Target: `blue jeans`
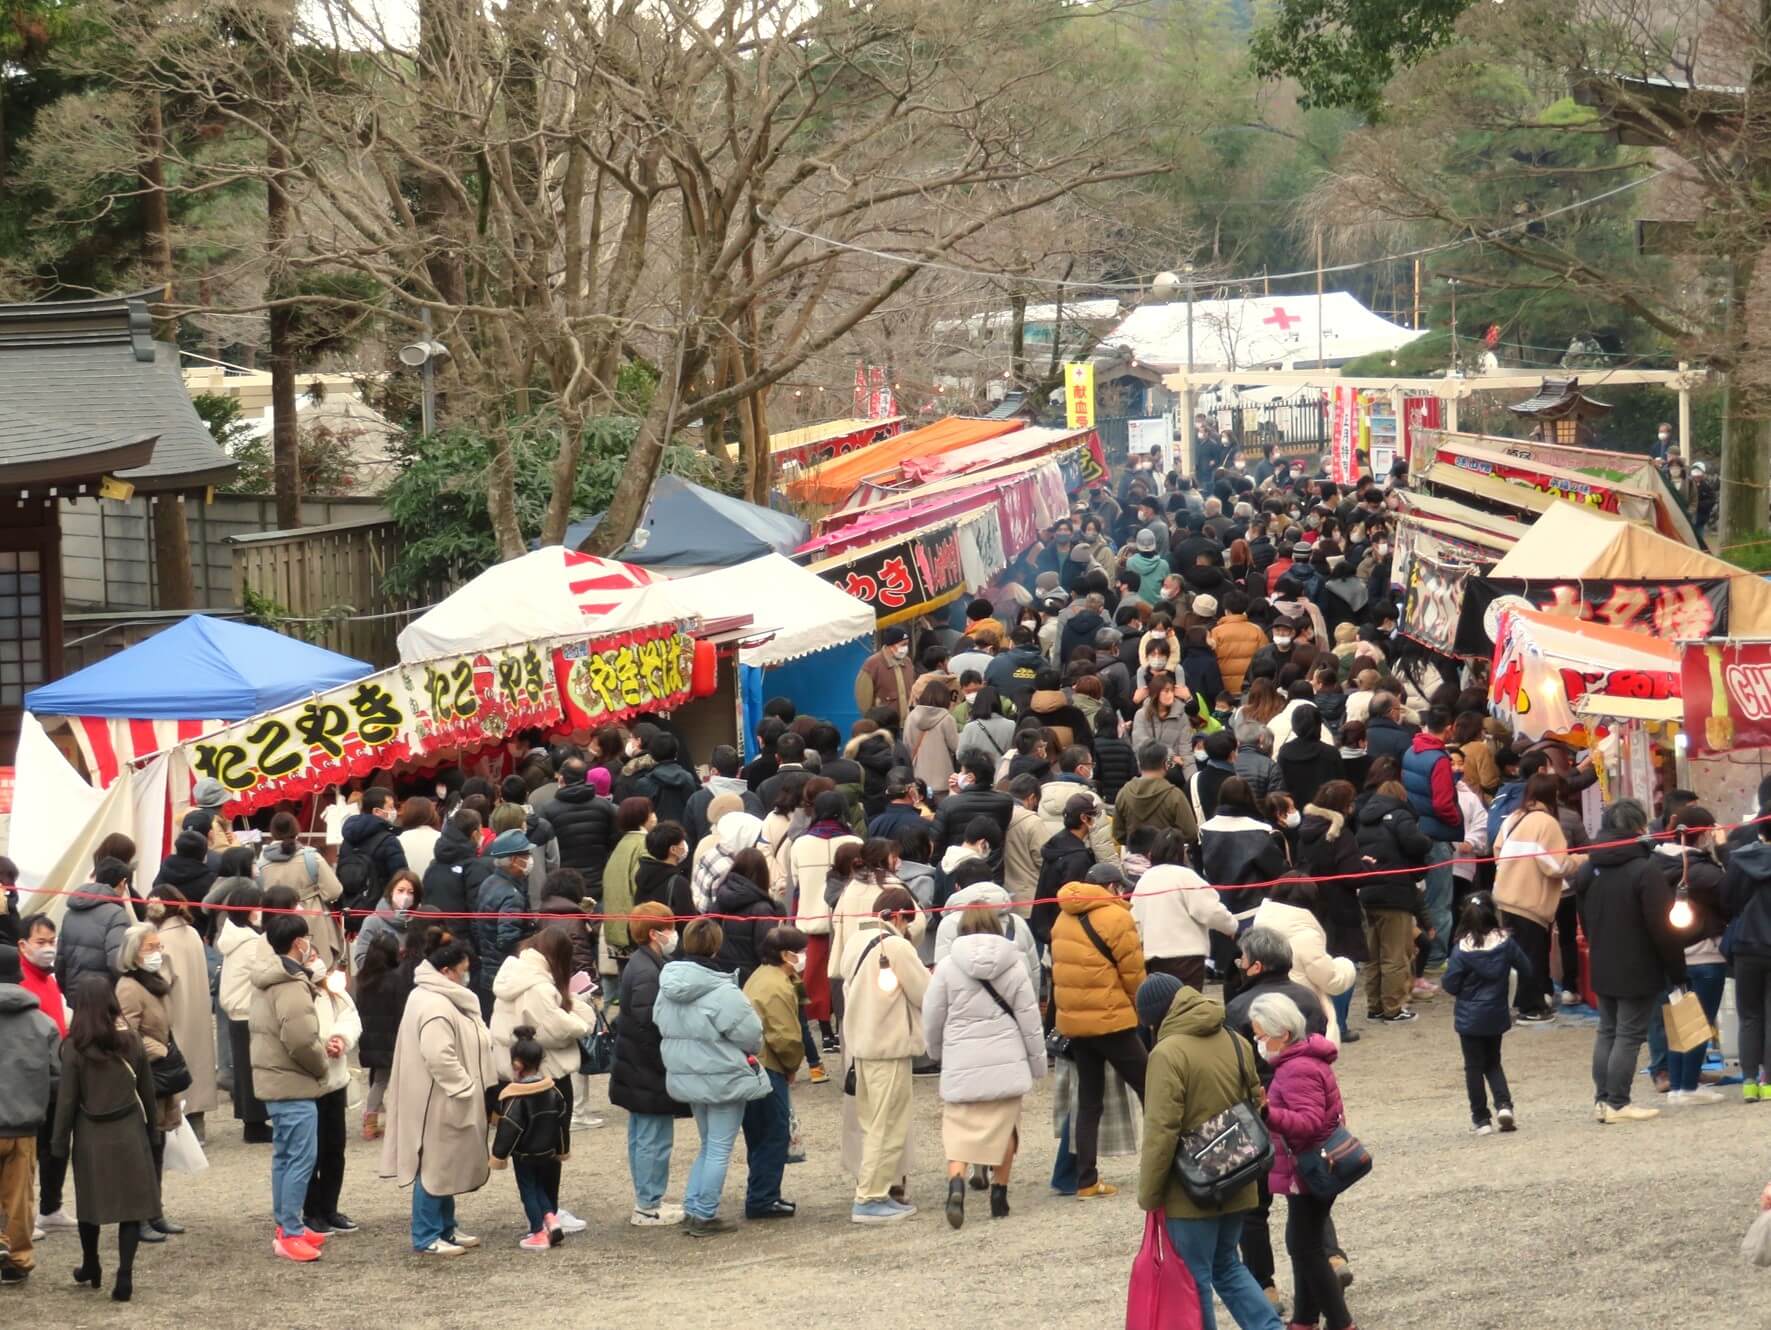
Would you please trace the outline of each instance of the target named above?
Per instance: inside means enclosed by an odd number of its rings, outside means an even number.
[[[675,1120],[672,1116],[629,1113],[627,1134],[629,1167],[633,1183],[635,1209],[651,1213],[658,1209],[667,1188],[674,1136]]]
[[[1335,1010],[1337,1023],[1343,1034],[1349,1029],[1350,1016],[1355,985],[1351,985],[1340,994],[1332,997],[1331,1001]]]
[[[1449,861],[1454,856],[1452,843],[1434,841],[1427,856],[1428,870],[1425,881],[1425,905],[1429,922],[1438,935],[1427,944],[1427,963],[1434,965],[1445,963],[1448,956],[1448,943],[1453,923],[1451,912],[1455,886],[1454,871]]]
[[[1055,1157],[1050,1184],[1053,1190],[1065,1195],[1074,1195],[1080,1186],[1077,1158],[1071,1148],[1071,1121],[1066,1115]]]
[[[1199,1294],[1202,1330],[1216,1330],[1216,1319],[1212,1301],[1213,1289],[1242,1330],[1283,1330],[1281,1321],[1256,1280],[1243,1263],[1237,1250],[1245,1215],[1241,1212],[1208,1218],[1167,1220],[1166,1227],[1171,1242],[1191,1273]]]
[[[271,1184],[273,1212],[279,1229],[287,1235],[300,1235],[305,1229],[303,1206],[317,1158],[318,1116],[314,1100],[286,1100],[265,1102],[273,1132],[273,1147],[271,1165]]]
[[[411,1220],[413,1250],[422,1251],[438,1240],[451,1239],[456,1231],[455,1200],[454,1196],[435,1196],[425,1191],[421,1182],[415,1178],[412,1189]]]
[[[554,1210],[543,1173],[536,1163],[525,1159],[514,1159],[511,1164],[519,1196],[531,1234],[543,1231],[545,1227],[545,1217]]]
[[[745,1206],[747,1214],[768,1209],[781,1199],[781,1186],[790,1140],[791,1105],[788,1081],[781,1073],[768,1069],[767,1074],[771,1089],[770,1095],[750,1101],[744,1106],[743,1131],[747,1152],[748,1175]]]
[[[720,1199],[734,1146],[745,1115],[746,1104],[742,1102],[691,1105],[692,1114],[701,1138],[701,1147],[690,1170],[684,1197],[684,1212],[690,1218],[708,1220],[717,1217]]]
[[[1714,1026],[1726,979],[1726,965],[1710,963],[1689,965],[1687,969],[1688,983],[1697,996],[1708,1020]],[[1701,1072],[1708,1047],[1708,1043],[1684,1053],[1667,1052],[1666,1063],[1671,1089],[1688,1091],[1698,1088]],[[1661,1039],[1664,1044],[1664,1022]]]
[[[821,1041],[812,1028],[802,1009],[801,1018],[801,1026],[802,1042],[805,1053],[806,1065],[813,1068],[822,1067]]]

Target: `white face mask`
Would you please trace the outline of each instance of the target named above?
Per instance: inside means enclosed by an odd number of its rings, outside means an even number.
[[[1387,557],[1391,547],[1386,543],[1378,543],[1374,545],[1374,551],[1379,558]]]
[[[410,892],[395,892],[391,899],[396,911],[403,913],[410,910],[414,903],[414,895]]]
[[[1293,640],[1290,635],[1285,635],[1275,634],[1273,637],[1273,643],[1276,648],[1282,649],[1289,648]]]
[[[653,935],[662,953],[668,954],[676,949],[678,941],[678,933],[673,930],[667,932],[657,933]]]
[[[149,954],[139,957],[139,967],[149,973],[157,973],[162,967],[166,958],[162,951]]]
[[[1295,809],[1282,818],[1282,824],[1287,828],[1295,828],[1301,823],[1301,816]]]
[[[790,953],[789,957],[793,970],[797,973],[803,973],[806,963],[806,957],[804,952]]]
[[[25,952],[25,958],[38,969],[46,972],[53,969],[56,951],[55,943],[51,942],[35,949],[27,948]]]
[[[1264,1039],[1257,1040],[1257,1048],[1263,1058],[1271,1063],[1283,1052],[1285,1045],[1277,1040]]]

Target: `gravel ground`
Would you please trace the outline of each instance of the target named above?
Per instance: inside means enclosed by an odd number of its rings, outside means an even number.
[[[0,1290],[0,1306],[54,1326],[206,1327],[359,1325],[370,1310],[391,1309],[400,1324],[487,1328],[519,1320],[527,1328],[670,1324],[728,1329],[799,1324],[936,1327],[958,1313],[973,1324],[1100,1329],[1118,1323],[1143,1220],[1131,1196],[1136,1160],[1103,1160],[1103,1175],[1127,1190],[1109,1201],[1057,1198],[1046,1187],[1053,1155],[1047,1087],[1030,1098],[1011,1218],[993,1223],[975,1197],[962,1232],[944,1224],[936,1083],[915,1085],[920,1154],[911,1198],[924,1212],[893,1227],[850,1225],[850,1185],[836,1161],[839,1086],[809,1087],[795,1088],[811,1160],[789,1168],[786,1194],[799,1203],[799,1216],[693,1244],[672,1230],[630,1228],[623,1113],[610,1109],[608,1128],[577,1135],[562,1200],[592,1226],[551,1254],[520,1253],[521,1211],[508,1173],[458,1203],[463,1229],[483,1236],[485,1248],[446,1262],[413,1256],[405,1232],[408,1195],[374,1176],[378,1146],[353,1140],[344,1203],[363,1231],[333,1239],[324,1262],[301,1268],[271,1258],[267,1147],[245,1147],[225,1109],[215,1120],[206,1174],[168,1179],[167,1211],[191,1232],[141,1254],[134,1303],[125,1309],[68,1282],[79,1251],[73,1234],[55,1234],[39,1246],[39,1271],[24,1288]],[[1349,1307],[1364,1330],[1643,1327],[1670,1324],[1763,1328],[1737,1248],[1771,1166],[1762,1143],[1771,1107],[1727,1104],[1667,1111],[1653,1123],[1599,1127],[1590,1120],[1590,1022],[1521,1029],[1507,1038],[1505,1059],[1522,1120],[1517,1135],[1470,1136],[1448,999],[1436,999],[1413,1025],[1365,1030],[1339,1065],[1351,1126],[1375,1153],[1377,1169],[1337,1206],[1337,1225],[1358,1272]],[[671,1197],[678,1197],[695,1146],[692,1123],[679,1125]],[[726,1185],[726,1209],[741,1209],[742,1148]],[[115,1253],[107,1233],[107,1279]]]

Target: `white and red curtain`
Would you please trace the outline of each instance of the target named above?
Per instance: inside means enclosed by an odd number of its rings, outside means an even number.
[[[199,737],[228,723],[218,719],[158,719],[81,716],[69,718],[69,723],[96,788],[105,789],[114,783],[122,769],[134,762]]]

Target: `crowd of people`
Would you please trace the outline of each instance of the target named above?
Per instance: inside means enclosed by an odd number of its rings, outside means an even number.
[[[8,1239],[0,1280],[23,1283],[42,1233],[78,1228],[81,1282],[100,1287],[100,1229],[118,1226],[113,1298],[130,1298],[136,1247],[180,1235],[167,1143],[210,1135],[225,1093],[246,1142],[269,1145],[271,1252],[307,1264],[357,1226],[339,1207],[350,1134],[380,1141],[379,1173],[411,1191],[411,1249],[441,1259],[481,1245],[457,1224],[454,1199],[510,1172],[526,1250],[544,1253],[589,1225],[562,1200],[571,1135],[603,1127],[587,1078],[607,1074],[609,1103],[625,1113],[633,1224],[712,1239],[739,1226],[721,1202],[739,1135],[745,1146],[744,1222],[792,1219],[784,1171],[797,1158],[796,1081],[839,1099],[853,1222],[886,1225],[911,1217],[914,1081],[938,1076],[947,1223],[963,1226],[971,1190],[1006,1220],[1028,1093],[1054,1072],[1055,1192],[1087,1200],[1114,1196],[1099,1160],[1125,1152],[1129,1101],[1143,1105],[1137,1202],[1162,1215],[1213,1326],[1213,1291],[1243,1328],[1283,1323],[1268,1213],[1283,1195],[1292,1324],[1347,1330],[1351,1264],[1335,1233],[1332,1196],[1313,1196],[1295,1163],[1345,1123],[1335,1059],[1442,988],[1454,999],[1474,1133],[1517,1130],[1523,1117],[1501,1063],[1505,1032],[1583,1000],[1575,921],[1586,936],[1599,1018],[1593,1056],[1594,1118],[1611,1125],[1655,1116],[1631,1099],[1636,1064],[1669,992],[1689,984],[1714,1022],[1727,932],[1739,990],[1746,1099],[1771,1098],[1771,822],[1715,845],[1717,818],[1684,792],[1669,791],[1655,826],[1638,803],[1612,801],[1591,843],[1578,809],[1591,763],[1557,741],[1525,743],[1488,718],[1481,670],[1424,653],[1399,635],[1389,566],[1399,474],[1343,489],[1274,450],[1251,469],[1237,458],[1200,486],[1137,462],[1116,487],[1096,485],[989,589],[917,627],[887,626],[854,683],[858,717],[844,730],[774,698],[749,744],[692,754],[667,717],[644,717],[574,740],[524,736],[498,752],[499,774],[447,770],[342,792],[317,846],[287,808],[248,829],[223,816],[227,792],[204,779],[166,861],[142,866],[126,837],[98,846],[90,882],[59,915],[8,916],[0,967],[0,1198]],[[1271,1172],[1210,1207],[1188,1195],[1171,1168],[1179,1141],[1234,1103],[1258,1103],[1278,1146]],[[1656,1059],[1669,1104],[1708,1104],[1700,1047]],[[692,1121],[694,1158],[680,1202],[665,1200],[679,1121]],[[361,1121],[347,1121],[353,1059],[367,1085]]]

